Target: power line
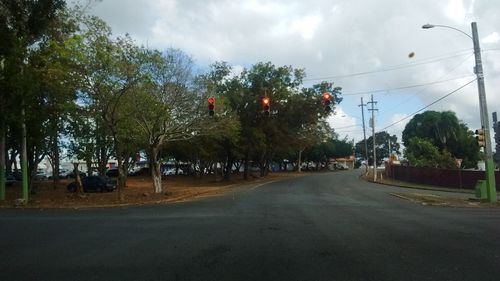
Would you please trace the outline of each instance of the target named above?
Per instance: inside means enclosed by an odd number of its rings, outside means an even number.
[[[402,64],[387,67],[376,70],[353,73],[341,75],[335,75],[323,77],[313,78],[303,80],[304,82],[322,80],[327,80],[341,78],[345,78],[371,74],[373,73],[386,72],[406,68],[428,64],[440,61],[457,57],[463,56],[468,54],[464,52],[470,52],[470,48],[466,50],[463,50],[453,55],[447,56],[440,56],[428,59],[425,59],[419,62],[404,63]]]
[[[442,100],[455,93],[464,88],[470,84],[476,81],[478,79],[474,79],[469,82],[463,85],[449,93],[442,97],[429,104],[415,112],[391,124],[387,126],[380,130],[381,131],[383,131],[407,119],[413,116],[426,109]]]
[[[346,126],[342,127],[334,128],[335,130],[348,128],[357,127],[360,125],[356,124],[354,125]]]
[[[444,80],[430,82],[399,87],[384,89],[365,91],[350,93],[343,93],[342,96],[349,96],[360,95],[376,93],[383,92],[388,92],[397,90],[401,90],[415,88],[426,86],[443,83],[451,81],[453,81],[465,78],[471,77],[474,75],[464,75],[464,76],[452,78]]]
[[[414,93],[411,96],[395,106],[391,107],[393,108],[383,112],[387,113],[385,114],[390,113],[396,111],[400,106],[407,103],[407,102],[415,97],[415,95],[417,95],[423,92],[427,89],[427,86],[421,89],[420,89]],[[463,60],[459,62],[455,65],[446,73],[437,79],[439,80],[443,79],[448,76],[454,71],[457,69],[468,60],[470,60],[468,59],[474,55],[472,54],[471,54]]]

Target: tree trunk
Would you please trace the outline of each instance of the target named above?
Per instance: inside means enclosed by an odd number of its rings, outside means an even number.
[[[9,165],[7,166],[11,167],[14,166],[14,170],[17,174],[19,171],[19,167],[18,169],[16,158],[18,153],[14,150],[12,150],[10,154]],[[11,170],[12,172],[12,167]]]
[[[150,150],[150,161],[151,173],[153,181],[154,192],[158,194],[163,192],[162,183],[160,164],[158,159],[158,155],[159,151],[157,147],[151,147]]]
[[[86,157],[85,162],[86,160],[87,172],[87,176],[92,176],[92,158],[88,157]]]
[[[304,149],[300,148],[299,149],[298,161],[297,159],[298,166],[297,170],[300,174],[301,172],[301,163],[302,165],[301,161],[302,153]]]
[[[55,130],[52,142],[52,176],[54,184],[54,189],[60,182],[59,171],[60,161],[59,138],[59,124],[56,124],[56,130]]]
[[[2,122],[0,130],[0,201],[1,201],[5,200],[6,180],[6,127],[4,118],[2,118]]]
[[[83,188],[82,184],[78,167],[80,165],[77,163],[73,163],[73,172],[75,176],[75,180],[77,185],[77,191],[76,189],[77,194],[82,194],[83,192]]]
[[[126,182],[126,176],[123,172],[123,160],[121,154],[119,154],[117,153],[118,171],[118,180],[117,185],[118,193],[120,200],[124,200],[124,193]],[[116,151],[119,152],[118,150]]]
[[[248,158],[249,156],[249,152],[247,151],[245,155],[244,164],[244,180],[248,180],[249,168],[249,162]]]

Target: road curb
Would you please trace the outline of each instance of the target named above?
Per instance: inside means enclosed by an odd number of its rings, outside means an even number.
[[[364,179],[364,175],[360,175],[359,178],[367,182],[368,182],[381,185],[390,186],[394,186],[404,188],[420,190],[433,191],[445,192],[452,193],[470,194],[474,194],[475,193],[471,190],[464,190],[466,189],[458,190],[454,190],[446,189],[438,187],[426,186],[413,186],[401,184],[384,182],[377,182],[371,181],[365,178]]]

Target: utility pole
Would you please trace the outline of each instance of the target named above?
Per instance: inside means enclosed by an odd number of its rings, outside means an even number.
[[[475,58],[475,63],[476,63],[474,71],[477,77],[478,88],[481,120],[482,127],[484,131],[485,141],[485,160],[487,192],[487,197],[489,202],[496,202],[497,200],[493,156],[490,132],[489,119],[487,106],[483,71],[477,26],[476,22],[472,22],[471,24]]]
[[[373,181],[376,182],[377,180],[377,171],[376,146],[375,127],[375,119],[374,112],[379,110],[374,108],[374,106],[377,102],[373,100],[373,95],[371,95],[371,101],[366,103],[371,105],[371,110],[370,108],[367,110],[371,111],[372,115],[371,122],[372,131],[373,147]]]
[[[463,31],[453,27],[445,25],[426,24],[422,26],[423,29],[427,29],[437,27],[442,27],[452,29],[461,33],[472,39],[474,48],[475,62],[474,72],[477,78],[479,100],[480,112],[480,118],[485,140],[484,149],[485,159],[487,194],[486,194],[489,202],[497,202],[496,185],[495,180],[493,156],[490,134],[489,120],[486,97],[483,71],[479,39],[476,22],[471,22],[472,36]]]
[[[364,115],[364,106],[366,106],[367,105],[363,103],[363,97],[361,97],[361,104],[359,105],[357,105],[361,107],[362,115],[362,121],[364,140],[365,152],[366,168],[366,172],[368,172],[368,146],[366,136],[365,122]]]

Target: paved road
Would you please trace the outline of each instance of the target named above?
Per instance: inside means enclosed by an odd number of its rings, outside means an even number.
[[[359,172],[338,172],[301,177],[249,188],[241,188],[227,195],[204,199],[200,201],[159,206],[112,209],[51,211],[19,210],[0,210],[0,280],[188,280],[460,280],[500,280],[500,212],[496,210],[446,208],[423,206],[390,196],[387,192],[399,189],[366,183],[357,178]]]

